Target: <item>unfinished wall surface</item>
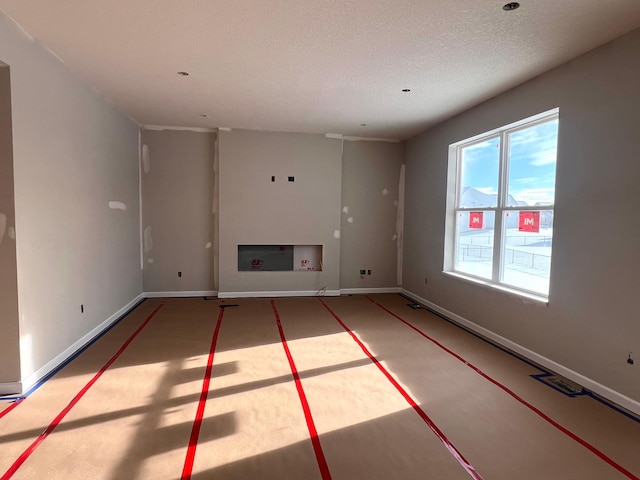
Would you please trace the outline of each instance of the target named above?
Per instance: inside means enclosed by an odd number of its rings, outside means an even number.
[[[341,255],[340,274],[340,289],[367,288],[383,288],[396,287],[397,245],[398,236],[396,230],[399,176],[404,154],[404,144],[378,141],[345,141],[343,150],[342,177]],[[360,269],[371,270],[371,275],[360,276]]]
[[[219,290],[222,295],[231,292],[316,292],[324,289],[337,291],[339,287],[340,257],[340,232],[341,162],[342,140],[316,135],[231,130],[219,132],[220,211]],[[238,272],[237,248],[238,244],[282,244],[323,245],[323,271],[295,272]],[[294,176],[295,182],[288,182],[288,176]],[[270,181],[273,175],[277,181]]]
[[[69,71],[67,67],[19,28],[5,14],[0,14],[0,57],[11,69],[18,287],[22,380],[30,384],[77,342],[139,296],[142,291],[142,275],[140,267],[138,168],[138,126],[116,110]]]
[[[11,107],[10,74],[9,67],[0,63],[0,385],[6,385],[6,391],[0,390],[0,394],[7,393],[16,388],[9,385],[17,385],[20,381],[19,330],[16,252],[15,237],[15,221],[12,135],[11,122]]]
[[[213,207],[214,173],[213,166],[215,133],[169,130],[143,130],[141,137],[143,146],[142,171],[142,213],[144,264],[144,292],[210,292],[215,290],[213,254],[214,250],[214,220]]]
[[[640,266],[640,227],[637,220],[640,173],[640,94],[640,65],[636,60],[640,45],[640,30],[636,30],[442,124],[411,140],[407,147],[407,171],[404,288],[562,367],[576,379],[630,408],[640,412],[640,366],[625,363],[629,352],[640,353],[640,323],[638,319],[638,273]],[[553,251],[549,305],[524,300],[519,297],[442,274],[443,262],[448,146],[452,143],[556,107],[560,110]]]

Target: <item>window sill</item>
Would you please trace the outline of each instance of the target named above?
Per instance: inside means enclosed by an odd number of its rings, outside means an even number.
[[[448,276],[468,282],[473,284],[482,286],[518,297],[525,302],[535,303],[541,305],[548,306],[548,297],[528,292],[526,292],[506,286],[497,284],[474,277],[467,276],[458,272],[448,271],[443,271],[442,273]]]

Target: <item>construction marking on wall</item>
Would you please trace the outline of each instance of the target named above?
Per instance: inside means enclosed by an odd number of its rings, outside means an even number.
[[[116,201],[110,201],[109,203],[109,207],[110,209],[114,209],[123,210],[123,211],[127,209],[126,204],[122,203],[124,202]]]
[[[151,231],[151,226],[147,226],[144,231],[144,248],[147,253],[151,251],[153,247],[153,243]]]
[[[142,147],[142,165],[144,173],[146,174],[150,173],[151,169],[151,164],[148,145],[144,144]]]
[[[7,218],[5,214],[1,213],[0,214],[0,245],[1,245],[5,235],[6,229]]]

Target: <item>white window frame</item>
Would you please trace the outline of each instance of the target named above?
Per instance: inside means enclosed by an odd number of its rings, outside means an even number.
[[[556,108],[491,131],[483,133],[450,145],[449,156],[447,211],[444,265],[444,273],[449,273],[459,277],[494,287],[538,300],[548,301],[548,295],[503,282],[503,269],[505,251],[502,247],[505,242],[505,232],[502,227],[505,212],[533,211],[553,211],[555,203],[550,205],[533,206],[529,205],[517,206],[507,206],[508,197],[509,165],[509,138],[512,133],[554,120],[559,118],[559,109]],[[460,207],[459,203],[461,198],[462,152],[464,148],[487,140],[499,136],[500,150],[498,181],[497,206],[493,207],[484,206]],[[494,229],[492,271],[492,278],[488,279],[455,269],[458,251],[458,213],[473,211],[494,212]]]

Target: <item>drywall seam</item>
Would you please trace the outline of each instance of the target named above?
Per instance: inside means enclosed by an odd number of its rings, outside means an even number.
[[[473,322],[411,292],[403,288],[401,292],[412,299],[426,306],[455,323],[469,329],[483,337],[524,357],[550,370],[555,373],[575,382],[587,389],[619,405],[636,414],[640,414],[640,402],[639,402],[616,391],[537,353],[483,327]]]
[[[402,285],[403,273],[403,243],[404,221],[405,185],[406,167],[403,163],[400,168],[398,191],[396,226],[396,232],[394,238],[396,240],[397,254],[397,285]]]
[[[7,221],[7,217],[4,213],[0,213],[0,246],[2,243],[6,230]]]
[[[156,298],[177,297],[181,298],[186,297],[206,297],[217,296],[218,292],[214,290],[210,291],[174,291],[152,292],[144,292],[142,295],[146,298]]]
[[[103,322],[70,346],[46,364],[22,380],[20,394],[27,391],[40,380],[63,363],[78,350],[107,328],[135,306],[138,302],[144,298],[143,294],[139,294],[133,299],[109,317]]]
[[[275,291],[235,292],[218,292],[218,298],[253,298],[286,297],[305,297],[328,296],[340,296],[340,290],[309,290],[307,291]]]
[[[144,270],[144,258],[143,235],[143,215],[142,186],[142,134],[140,128],[138,131],[138,153],[139,157],[138,168],[138,178],[139,182],[138,186],[139,208],[139,233],[140,255],[140,266],[141,270]]]
[[[340,295],[364,294],[401,293],[401,287],[377,287],[375,288],[350,288],[340,289]]]
[[[141,128],[145,130],[153,130],[158,131],[167,130],[188,131],[199,132],[212,133],[216,133],[217,129],[212,128],[198,127],[184,127],[174,126],[152,125],[141,125]]]

